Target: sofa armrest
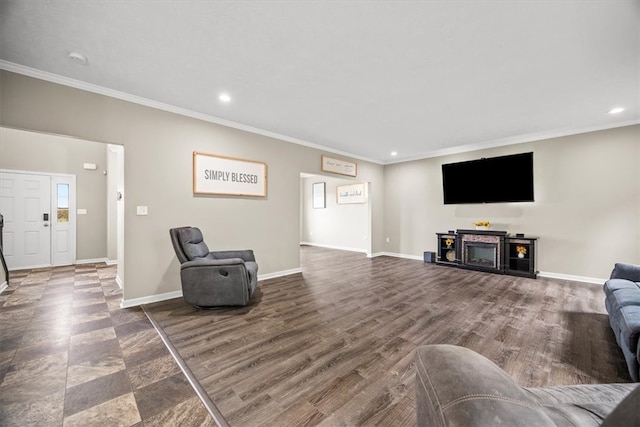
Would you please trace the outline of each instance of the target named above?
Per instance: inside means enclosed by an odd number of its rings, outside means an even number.
[[[246,250],[237,250],[215,251],[211,252],[211,255],[216,259],[236,258],[240,258],[245,261],[250,261],[255,262],[255,258],[253,250],[248,249]]]
[[[631,264],[623,263],[616,263],[609,279],[624,279],[629,280],[635,282],[640,282],[640,266]]]
[[[427,345],[417,349],[416,360],[416,401],[418,426],[478,426],[501,425],[530,427],[535,426],[556,426],[538,403],[505,372],[492,362],[479,354],[463,347],[448,345]]]

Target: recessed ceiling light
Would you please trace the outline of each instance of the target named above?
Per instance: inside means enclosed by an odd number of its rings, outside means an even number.
[[[231,101],[231,98],[229,94],[225,93],[221,93],[219,96],[219,100],[222,102],[227,103]]]
[[[396,156],[398,155],[397,151],[393,151],[389,154],[392,156]]]
[[[610,109],[608,113],[611,114],[616,114],[620,113],[625,110],[624,109],[623,107],[617,107]]]
[[[71,52],[68,54],[68,58],[72,61],[78,63],[82,65],[86,65],[88,64],[88,60],[85,56],[78,52],[73,51],[75,52]]]

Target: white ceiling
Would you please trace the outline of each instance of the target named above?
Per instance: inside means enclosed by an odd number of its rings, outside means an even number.
[[[640,1],[303,1],[72,1],[0,0],[0,68],[97,91],[304,144],[325,147],[331,151],[384,164],[535,139],[640,123]],[[88,66],[71,61],[67,55],[75,51],[88,57]],[[225,90],[233,97],[229,104],[220,103],[217,95]],[[627,108],[620,115],[607,114],[614,105]]]

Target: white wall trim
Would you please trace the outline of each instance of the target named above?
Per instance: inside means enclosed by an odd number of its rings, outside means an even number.
[[[1,284],[0,285],[0,294],[5,290],[6,290],[8,286],[8,282],[6,281]]]
[[[36,265],[26,266],[14,268],[9,267],[8,270],[11,272],[15,271],[28,270],[55,267],[51,264],[43,264],[41,265]]]
[[[274,273],[260,274],[258,275],[258,279],[259,281],[276,278],[295,274],[302,273],[302,268],[294,268],[296,269],[292,269],[275,272]]]
[[[538,277],[550,278],[564,280],[588,283],[597,284],[603,285],[608,279],[595,278],[591,277],[573,275],[561,274],[563,273],[543,272],[542,271],[538,273]]]
[[[107,265],[116,265],[118,264],[118,260],[112,260],[108,259],[105,261]]]
[[[377,253],[371,254],[370,258],[372,258],[382,256],[389,256],[399,258],[415,260],[423,261],[425,259],[421,256],[404,254],[388,252],[379,252]]]
[[[395,161],[381,161],[368,158],[351,153],[254,127],[163,103],[107,88],[51,73],[3,60],[0,60],[0,70],[3,70],[78,89],[165,111],[249,132],[320,150],[382,165],[387,165],[474,151],[485,149],[585,133],[640,124],[640,119],[602,126],[589,126],[584,128],[568,129],[560,129],[511,137],[493,141],[488,141],[424,153],[420,155],[399,159]]]
[[[355,248],[339,246],[322,244],[307,242],[300,242],[300,245],[303,245],[312,246],[330,249],[349,251],[354,252],[363,253],[367,254],[367,250],[363,248]]]
[[[170,299],[182,297],[182,290],[165,293],[153,295],[145,297],[130,299],[132,300],[123,300],[120,305],[121,308],[129,308],[145,304],[148,304],[168,300]]]
[[[530,142],[575,135],[635,125],[640,123],[640,118],[619,123],[595,126],[589,126],[584,128],[568,129],[562,129],[545,132],[541,132],[515,136],[493,141],[489,141],[461,146],[442,149],[416,156],[399,159],[395,161],[388,161],[383,164],[388,165],[437,157],[476,151],[493,148]]]
[[[116,275],[115,280],[118,285],[120,289],[123,289],[123,282],[120,277],[121,276]]]
[[[105,258],[95,258],[93,259],[86,259],[76,260],[75,263],[76,265],[81,264],[88,264],[103,263],[108,264],[109,259]]]
[[[94,93],[172,113],[249,132],[316,149],[357,159],[377,164],[384,164],[379,161],[321,145],[258,128],[182,108],[107,88],[65,77],[51,73],[17,64],[4,60],[0,60],[0,69],[54,83]]]

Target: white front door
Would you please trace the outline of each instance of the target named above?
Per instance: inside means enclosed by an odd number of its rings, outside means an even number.
[[[1,172],[0,177],[0,212],[4,217],[3,244],[3,252],[7,265],[10,270],[48,266],[51,264],[50,204],[51,178],[46,175],[35,175]]]
[[[76,236],[75,175],[56,175],[2,171],[0,175],[0,212],[4,217],[3,244],[3,253],[9,270],[43,267],[54,265],[70,265],[75,263],[76,253]]]

